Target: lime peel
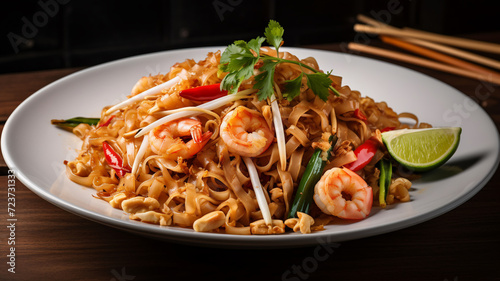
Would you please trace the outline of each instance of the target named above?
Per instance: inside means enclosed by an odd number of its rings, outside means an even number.
[[[382,133],[382,139],[390,155],[401,165],[411,170],[418,172],[423,172],[431,170],[440,166],[446,162],[455,152],[459,145],[461,131],[461,127],[445,127],[443,128],[407,129],[395,130]]]

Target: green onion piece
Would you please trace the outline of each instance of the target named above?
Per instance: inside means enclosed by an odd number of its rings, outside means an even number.
[[[60,128],[68,131],[72,131],[74,127],[75,127],[80,124],[83,123],[90,125],[96,125],[100,122],[100,118],[90,118],[80,117],[76,117],[68,119],[64,120],[56,119],[51,120],[51,124],[52,124]]]
[[[386,199],[388,192],[389,187],[391,183],[392,171],[392,164],[389,160],[383,159],[382,159],[377,163],[380,171],[379,184],[379,203],[382,208],[386,208]]]
[[[331,156],[331,152],[337,141],[337,135],[333,135],[328,139],[331,145],[329,149],[325,152],[318,148],[314,152],[308,164],[299,184],[294,200],[290,209],[288,217],[291,218],[297,217],[297,212],[309,213],[309,210],[313,200],[314,188],[316,184],[320,179],[323,174],[324,167]],[[326,153],[326,158],[324,154],[324,153]]]

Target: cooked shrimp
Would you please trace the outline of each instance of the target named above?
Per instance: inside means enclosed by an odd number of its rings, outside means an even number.
[[[213,132],[206,132],[202,134],[201,122],[199,120],[188,118],[183,118],[166,123],[152,130],[149,134],[149,138],[150,146],[152,151],[169,159],[175,160],[179,157],[186,159],[191,158],[203,148],[210,138]],[[190,136],[193,138],[186,142],[181,138]]]
[[[369,215],[371,209],[373,200],[372,189],[359,175],[346,168],[333,168],[325,172],[315,187],[314,200],[316,204],[324,213],[346,219],[362,219]]]
[[[243,106],[239,106],[225,116],[221,124],[220,135],[221,137],[228,147],[228,150],[233,153],[241,156],[254,157],[264,152],[271,144],[274,138],[274,136],[265,119],[260,113]]]

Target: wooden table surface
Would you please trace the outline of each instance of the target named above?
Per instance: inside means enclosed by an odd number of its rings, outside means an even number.
[[[439,281],[500,280],[500,185],[500,173],[496,173],[478,194],[452,211],[423,223],[397,231],[377,236],[335,244],[323,249],[321,245],[300,248],[280,249],[224,249],[197,247],[150,239],[96,223],[67,212],[45,201],[26,188],[19,180],[15,180],[16,216],[17,220],[14,233],[15,245],[15,273],[9,273],[10,235],[7,207],[8,167],[0,157],[0,280],[161,280],[179,280],[171,277],[198,277],[204,280],[434,280]],[[40,88],[79,69],[62,69],[56,70],[0,75],[0,130],[16,106]],[[406,64],[391,61],[441,80],[469,96],[473,97],[479,81]],[[487,100],[481,101],[481,106],[493,119],[498,129],[500,125],[500,87],[495,86]],[[471,37],[500,43],[500,33],[476,34]],[[338,51],[342,49],[342,45],[333,44],[310,47]]]

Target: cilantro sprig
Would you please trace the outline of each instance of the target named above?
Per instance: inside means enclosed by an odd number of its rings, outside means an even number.
[[[247,42],[239,40],[228,46],[221,56],[219,70],[228,73],[222,81],[221,85],[222,89],[227,90],[231,93],[237,92],[242,82],[254,75],[254,69],[256,64],[262,61],[262,65],[259,70],[261,72],[255,76],[255,83],[253,88],[258,90],[257,95],[260,100],[271,98],[274,93],[274,89],[273,85],[276,66],[280,63],[290,63],[295,64],[312,71],[312,74],[302,72],[297,78],[286,81],[284,95],[290,101],[300,94],[301,83],[304,76],[307,78],[307,85],[317,96],[326,101],[331,91],[337,95],[339,95],[338,91],[331,85],[332,81],[329,77],[330,73],[323,73],[301,62],[279,58],[279,49],[283,41],[284,30],[277,21],[270,20],[268,27],[265,28],[264,37],[258,37]],[[277,57],[264,54],[260,54],[260,48],[265,41],[276,49]]]

